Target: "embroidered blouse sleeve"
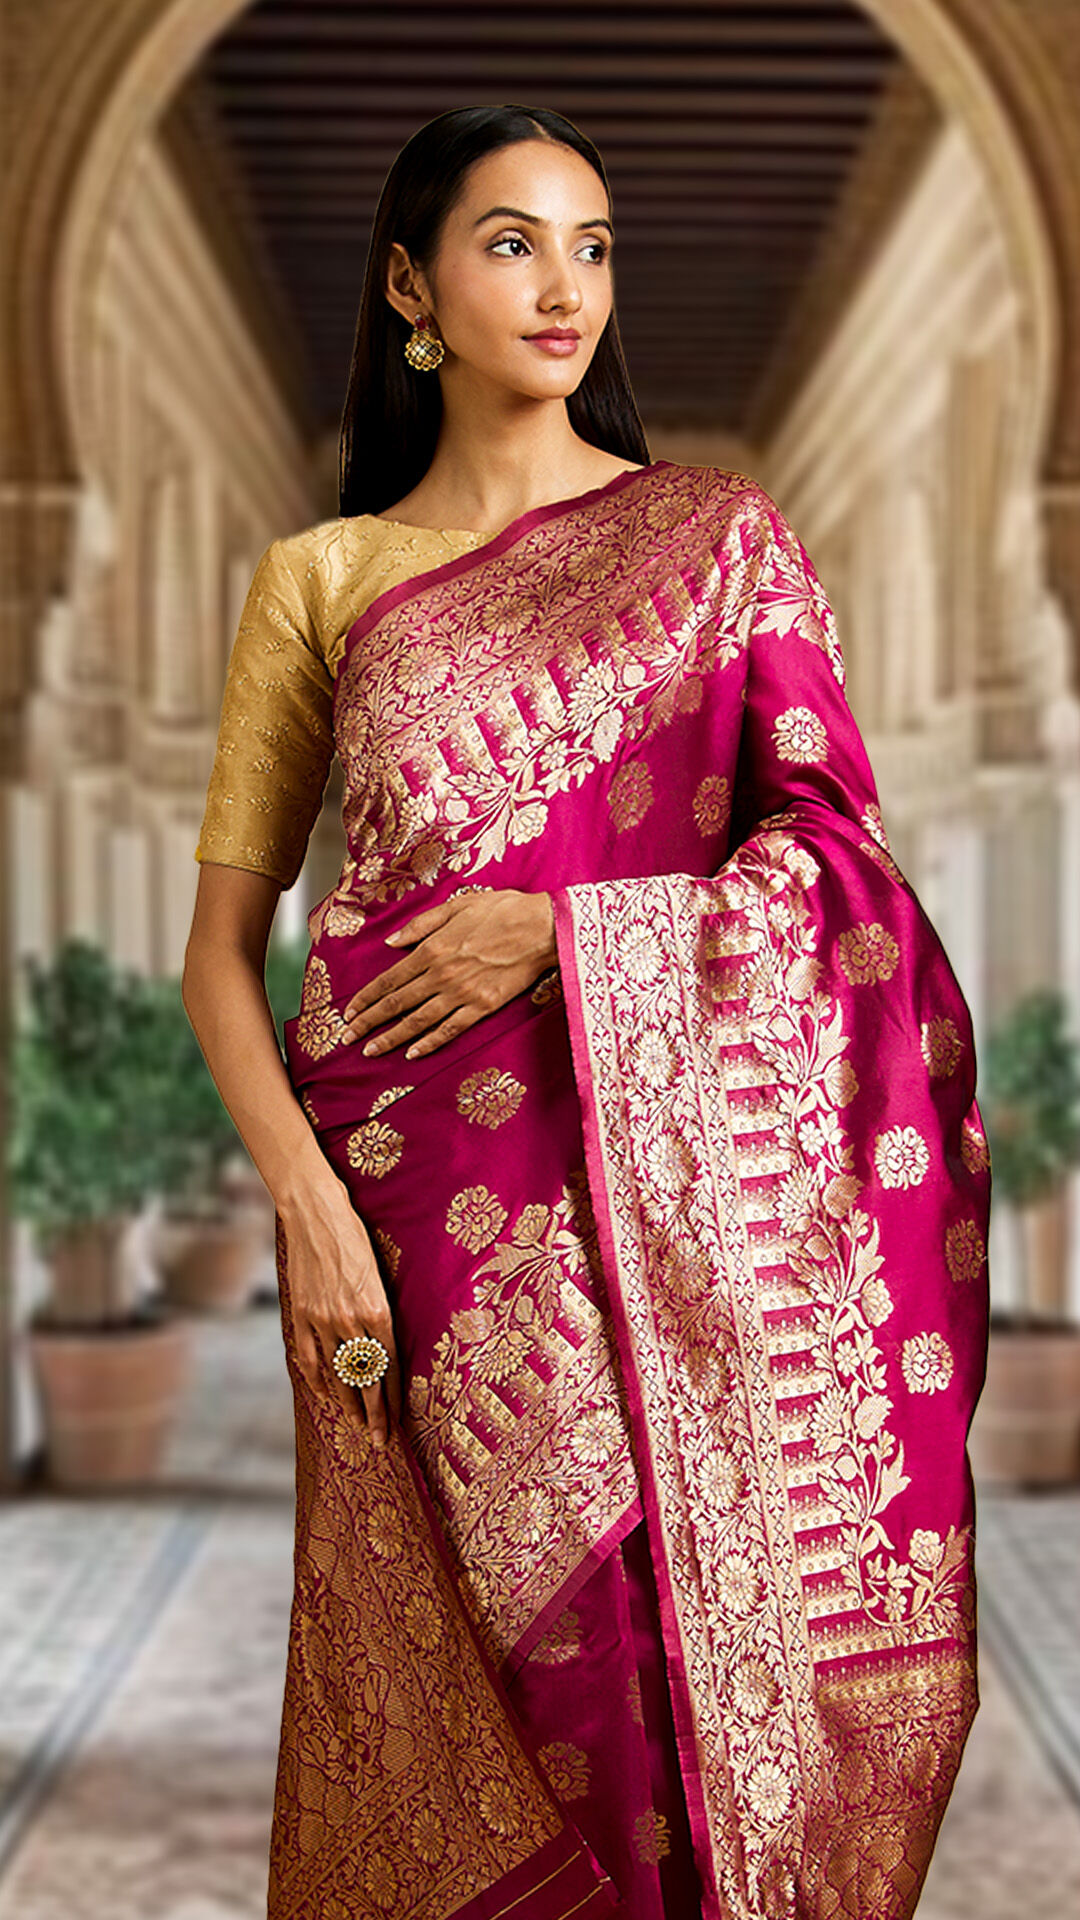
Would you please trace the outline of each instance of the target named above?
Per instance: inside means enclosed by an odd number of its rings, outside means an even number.
[[[195,858],[264,873],[290,888],[298,876],[321,805],[333,755],[333,677],[318,642],[301,588],[286,560],[282,540],[274,540],[259,558],[244,604],[228,666],[215,755]]]

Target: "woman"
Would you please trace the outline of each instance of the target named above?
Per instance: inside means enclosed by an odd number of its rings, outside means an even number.
[[[282,1320],[298,1425],[295,1583],[271,1857],[270,1916],[556,1920],[617,1910],[639,1920],[912,1912],[976,1704],[972,1488],[964,1441],[985,1365],[988,1165],[976,1103],[970,1016],[939,942],[889,853],[866,756],[848,709],[834,620],[806,552],[774,502],[747,475],[648,458],[612,316],[610,201],[599,155],[559,114],[506,106],[450,112],[420,130],[391,169],[374,230],[344,424],[340,517],[271,544],[258,564],[233,651],[198,858],[202,861],[184,999],[218,1084],[275,1202]],[[297,877],[335,747],[344,768],[346,852],[338,882],[308,916],[312,944],[282,1063],[261,981],[277,893]],[[349,1354],[376,1363],[347,1385]]]

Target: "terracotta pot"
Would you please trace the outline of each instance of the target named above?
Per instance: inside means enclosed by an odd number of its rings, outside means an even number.
[[[260,1223],[248,1209],[221,1220],[186,1219],[168,1215],[156,1228],[155,1245],[166,1297],[173,1307],[188,1313],[238,1313],[248,1305],[254,1289],[260,1248]]]
[[[156,1478],[189,1370],[190,1329],[181,1321],[163,1320],[82,1331],[32,1328],[29,1335],[30,1350],[42,1402],[49,1476],[56,1485],[73,1488],[144,1485]]]
[[[57,1237],[49,1255],[51,1286],[50,1318],[63,1327],[83,1326],[94,1330],[105,1322],[124,1320],[134,1307],[120,1257],[121,1246],[131,1218],[124,1213],[71,1226]]]
[[[986,1380],[970,1430],[969,1452],[976,1483],[1039,1486],[1070,1484],[1080,1478],[1080,1328],[1063,1323],[1042,1325],[998,1324],[991,1329]]]

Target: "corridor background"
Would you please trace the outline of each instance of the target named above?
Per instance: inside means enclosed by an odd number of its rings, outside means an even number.
[[[799,532],[830,594],[895,856],[939,930],[972,1010],[980,1060],[994,1032],[1032,989],[1060,990],[1073,1024],[1080,1015],[1080,9],[1074,0],[711,0],[371,5],[362,0],[3,0],[0,360],[4,417],[0,621],[0,996],[9,1030],[26,1011],[25,964],[77,934],[149,980],[179,975],[198,875],[194,859],[230,646],[255,564],[270,540],[336,513],[337,431],[371,217],[391,159],[418,125],[454,104],[522,99],[562,110],[599,143],[614,188],[618,320],[653,457],[731,466],[760,478]],[[0,1920],[229,1920],[260,1914],[291,1575],[291,1422],[263,1210],[255,1225],[245,1299],[228,1313],[191,1315],[191,1379],[159,1474],[129,1490],[80,1497],[49,1483],[28,1333],[48,1271],[8,1197],[0,1260]],[[1080,1891],[1080,1494],[1075,1480],[1038,1490],[979,1485],[984,1697],[919,1915],[1058,1916]],[[295,945],[341,862],[340,771],[335,768],[302,874],[279,906],[274,940]],[[996,1198],[990,1254],[993,1307],[1002,1320],[1023,1308],[1029,1276],[1018,1214]],[[122,1254],[135,1293],[159,1290],[159,1203],[133,1221]],[[1077,1172],[1070,1176],[1063,1320],[1080,1328]]]

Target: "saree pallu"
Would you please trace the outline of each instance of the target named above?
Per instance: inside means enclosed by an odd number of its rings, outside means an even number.
[[[968,1010],[940,942],[890,853],[865,752],[844,697],[844,668],[831,610],[804,548],[769,495],[745,475],[660,461],[518,519],[486,544],[383,593],[351,627],[335,685],[335,740],[345,775],[346,856],[336,885],[314,910],[300,1009],[285,1031],[292,1086],[371,1235],[392,1306],[406,1394],[401,1428],[381,1452],[299,1374],[292,1342],[285,1235],[278,1221],[278,1273],[298,1428],[295,1581],[271,1856],[271,1920],[561,1920],[616,1910],[632,1920],[892,1920],[913,1912],[977,1702],[972,1484],[965,1441],[986,1365],[988,1168]],[[530,988],[414,1062],[346,1044],[340,1007],[397,956],[385,937],[420,910],[469,887],[550,891],[559,961]]]

